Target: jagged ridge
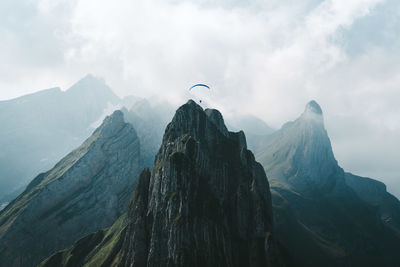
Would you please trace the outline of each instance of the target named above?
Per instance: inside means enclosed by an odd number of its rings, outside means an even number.
[[[96,262],[97,266],[102,264],[111,263],[117,266],[283,266],[280,252],[272,236],[272,211],[268,180],[261,165],[254,160],[254,156],[246,147],[246,141],[243,132],[233,133],[226,129],[221,114],[215,110],[204,110],[192,100],[177,110],[173,120],[166,129],[161,147],[155,159],[155,164],[151,173],[147,169],[142,173],[127,213],[126,224],[120,235],[113,243],[107,255],[103,255],[104,262]],[[94,260],[102,246],[110,246],[109,242],[103,239],[97,247],[88,247],[88,252],[77,265],[94,266]],[[73,247],[57,256],[66,259]],[[46,261],[43,266],[51,262],[58,263],[56,255]]]
[[[92,124],[98,121],[97,127],[101,122],[104,110],[113,105],[117,105],[121,101],[105,83],[89,75],[75,83],[72,87],[65,91],[55,88],[41,91],[14,99],[4,101],[0,101],[0,123],[1,127],[0,136],[0,202],[4,196],[7,202],[19,195],[34,176],[51,168],[68,153],[81,144],[90,136],[93,131]]]
[[[117,111],[104,120],[103,124],[78,148],[66,156],[51,170],[36,177],[28,186],[25,191],[5,208],[0,214],[0,243],[5,244],[0,247],[1,265],[14,266],[33,266],[52,253],[67,246],[87,234],[110,225],[126,210],[129,198],[134,186],[135,178],[139,171],[139,141],[135,131],[130,124],[124,122],[122,112]]]
[[[322,111],[320,107],[314,100],[307,104],[305,111],[297,120],[285,124],[282,128],[271,135],[261,144],[257,152],[257,158],[265,168],[269,176],[273,177],[281,182],[286,184],[294,190],[298,190],[303,193],[318,194],[329,192],[333,190],[337,184],[343,184],[344,180],[338,176],[341,171],[334,156],[329,138],[324,126]]]

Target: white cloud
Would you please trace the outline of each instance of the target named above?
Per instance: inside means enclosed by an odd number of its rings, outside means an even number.
[[[274,127],[298,116],[310,99],[317,99],[327,115],[326,122],[339,162],[350,171],[363,172],[362,159],[368,166],[375,159],[380,162],[374,170],[361,173],[365,175],[387,172],[384,152],[389,151],[386,157],[400,158],[396,150],[388,147],[399,147],[400,142],[393,137],[400,131],[399,112],[400,53],[396,48],[400,42],[398,26],[400,5],[396,0],[379,0],[237,1],[233,0],[219,1],[200,0],[196,1],[126,0],[107,1],[103,0],[43,0],[37,1],[25,0],[16,1],[4,0],[0,5],[0,31],[4,41],[0,43],[0,56],[3,60],[0,70],[0,99],[56,85],[66,88],[88,72],[103,77],[119,95],[135,94],[141,96],[159,95],[180,105],[187,96],[187,88],[198,82],[208,83],[213,89],[211,103],[225,112],[253,113],[263,118]],[[389,175],[379,175],[387,182],[394,181]],[[363,145],[371,148],[371,154],[362,150]],[[399,162],[388,160],[392,169]],[[347,122],[360,120],[352,128]],[[364,132],[370,133],[361,138],[356,135]],[[382,129],[378,133],[369,129]],[[373,141],[377,146],[368,146]],[[340,129],[349,134],[341,134]]]

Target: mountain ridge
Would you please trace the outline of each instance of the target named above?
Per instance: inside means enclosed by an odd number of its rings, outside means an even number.
[[[337,181],[333,178],[340,170],[332,150],[330,141],[324,125],[322,111],[318,104],[314,101],[310,101],[307,105],[304,112],[295,121],[284,124],[281,129],[271,134],[261,143],[260,147],[256,153],[258,159],[269,172],[271,177],[274,177],[290,186],[312,194],[330,191],[334,189],[336,182],[343,183],[343,181]],[[281,168],[281,164],[285,164],[286,168]],[[301,177],[301,179],[296,178]]]
[[[124,212],[128,204],[129,198],[136,180],[135,174],[139,174],[139,141],[135,131],[131,125],[124,122],[122,111],[116,111],[105,119],[102,125],[94,131],[93,135],[80,146],[65,157],[48,172],[39,174],[27,187],[25,191],[0,212],[0,242],[7,245],[0,247],[0,256],[2,264],[8,264],[12,266],[33,266],[52,253],[69,245],[85,235],[108,226]]]
[[[177,110],[173,119],[166,128],[162,144],[157,154],[151,174],[148,169],[143,171],[132,198],[125,220],[119,230],[103,230],[111,236],[107,241],[104,237],[92,245],[90,240],[94,240],[97,234],[93,234],[69,248],[54,255],[43,262],[40,266],[60,265],[91,266],[109,265],[120,266],[263,266],[285,266],[284,254],[272,236],[272,209],[268,181],[261,165],[255,161],[253,154],[248,150],[243,132],[234,133],[228,131],[223,123],[223,118],[218,111],[209,109],[205,111],[193,101],[189,101]],[[70,261],[73,251],[86,251],[79,261]],[[100,252],[103,260],[99,261]]]
[[[0,135],[1,145],[0,158],[0,200],[11,192],[28,185],[29,179],[50,168],[59,160],[89,137],[94,129],[90,125],[102,118],[105,109],[111,104],[115,104],[120,100],[107,85],[93,77],[89,76],[77,82],[68,91],[63,91],[58,87],[44,90],[9,100],[0,101],[0,122],[2,129]],[[13,199],[4,199],[8,201]]]
[[[398,227],[400,207],[397,201],[388,196],[381,183],[370,180],[363,180],[351,174],[346,173],[338,164],[334,156],[328,134],[324,126],[324,121],[322,109],[314,100],[307,104],[304,112],[295,121],[284,124],[281,129],[267,137],[263,144],[256,153],[256,157],[263,165],[270,180],[277,238],[287,247],[297,264],[309,266],[392,266],[400,260],[394,248],[400,247],[400,239],[398,235]],[[376,199],[370,199],[373,193]]]

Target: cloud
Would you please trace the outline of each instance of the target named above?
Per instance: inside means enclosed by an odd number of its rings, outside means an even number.
[[[66,4],[60,9],[61,2],[57,5],[53,5],[51,9],[48,13],[43,13],[40,2],[29,0],[5,0],[0,2],[0,33],[1,37],[0,48],[0,56],[1,60],[0,69],[0,98],[5,99],[41,89],[59,85],[57,80],[51,80],[61,76],[52,74],[60,71],[65,63],[64,60],[64,53],[67,45],[62,38],[57,37],[58,32],[69,30],[68,18],[61,11],[62,8],[68,11]],[[52,12],[58,10],[56,15]]]
[[[399,27],[400,3],[396,0],[317,0],[295,1],[288,0],[252,1],[225,0],[221,1],[202,0],[182,1],[140,0],[136,1],[122,0],[111,1],[101,0],[61,0],[19,1],[3,0],[0,7],[0,32],[3,37],[0,47],[0,56],[4,61],[0,68],[0,98],[6,98],[35,90],[57,85],[66,88],[88,72],[103,77],[119,95],[157,96],[168,99],[178,105],[188,97],[187,88],[196,83],[202,82],[212,86],[213,93],[208,102],[226,113],[247,113],[260,116],[273,127],[278,127],[285,122],[296,118],[309,100],[316,99],[324,109],[327,125],[338,160],[346,169],[366,175],[376,175],[389,184],[394,178],[386,173],[398,170],[396,158],[400,158],[395,147],[400,148],[400,142],[395,137],[399,132],[399,82],[400,76]],[[375,171],[369,168],[374,160],[380,163],[373,166]],[[370,148],[372,153],[367,153],[363,148]]]

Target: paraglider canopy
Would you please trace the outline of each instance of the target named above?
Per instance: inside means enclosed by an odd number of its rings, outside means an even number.
[[[188,91],[189,91],[193,98],[199,102],[200,104],[205,100],[209,99],[210,95],[211,89],[208,85],[204,84],[196,84],[192,86],[191,86]]]
[[[209,89],[210,89],[210,87],[204,84],[195,84],[197,85],[193,85],[193,86],[189,88],[189,90],[193,89],[195,87],[205,87]]]

